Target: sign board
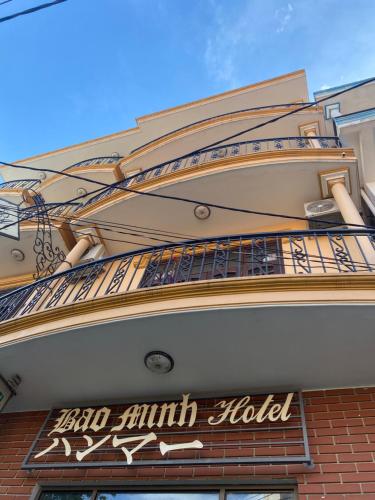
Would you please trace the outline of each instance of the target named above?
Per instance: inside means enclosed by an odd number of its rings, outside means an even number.
[[[18,205],[7,200],[0,199],[0,236],[4,236],[10,238],[18,240],[20,239],[19,232],[19,210]]]
[[[47,417],[23,463],[23,469],[79,467],[107,467],[229,464],[310,463],[302,396],[298,393],[275,394],[201,399],[192,399],[190,394],[183,394],[179,400],[172,401],[101,406],[96,407],[53,409]]]

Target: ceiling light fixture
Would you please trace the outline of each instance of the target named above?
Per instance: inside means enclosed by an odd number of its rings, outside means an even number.
[[[151,372],[159,374],[163,374],[168,373],[172,370],[174,366],[174,362],[172,357],[168,354],[162,351],[152,351],[145,355],[144,361],[145,365]]]
[[[205,205],[197,205],[194,209],[194,214],[198,219],[203,220],[207,219],[210,217],[211,211],[209,207]]]

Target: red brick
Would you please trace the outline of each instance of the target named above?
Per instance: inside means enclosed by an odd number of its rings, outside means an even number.
[[[334,463],[331,463],[327,464],[322,464],[321,467],[323,473],[332,473],[351,472],[356,472],[356,465],[351,463],[339,463],[341,464]]]
[[[322,445],[319,447],[319,451],[321,454],[328,453],[336,453],[334,454],[341,453],[350,453],[352,450],[350,445],[345,444],[341,444],[339,445]],[[362,451],[364,450],[360,450],[358,451]]]
[[[360,493],[361,489],[360,484],[347,483],[345,484],[326,484],[325,487],[325,491],[327,494],[334,493],[339,493],[343,494],[348,493]]]
[[[375,462],[363,462],[365,463],[360,463],[356,464],[357,470],[360,472],[375,472]]]
[[[375,493],[375,483],[370,483],[368,484],[364,484],[362,485],[362,489],[363,493]],[[373,497],[374,499],[375,497],[375,496]],[[368,495],[367,496],[368,498]]]
[[[320,494],[324,493],[323,485],[319,484],[307,484],[305,485],[303,484],[298,486],[298,493],[301,494]]]
[[[345,482],[361,483],[362,482],[375,482],[375,472],[363,472],[361,473],[345,473],[341,474],[342,481]]]
[[[323,474],[313,474],[309,475],[307,479],[308,483],[319,483],[323,484],[330,483],[335,483],[340,482],[340,475],[337,473],[327,473]]]
[[[371,453],[347,453],[343,454],[339,454],[338,456],[339,462],[367,462],[372,461],[372,457]]]
[[[334,440],[336,444],[344,444],[363,443],[367,443],[367,436],[365,435],[351,435],[349,436],[336,436],[335,435]],[[375,434],[374,437],[375,439]]]
[[[352,447],[354,452],[371,452],[375,451],[375,443],[359,443],[357,444],[353,444]]]

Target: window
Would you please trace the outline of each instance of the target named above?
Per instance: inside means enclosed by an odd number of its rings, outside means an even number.
[[[330,119],[341,115],[340,108],[340,103],[333,103],[325,106],[325,117],[326,119]]]
[[[217,490],[195,491],[156,491],[158,492],[148,491],[100,490],[91,490],[79,491],[75,490],[65,491],[42,491],[37,500],[138,500],[240,500],[295,500],[295,495],[294,490],[262,489],[251,489],[227,490],[223,489]]]

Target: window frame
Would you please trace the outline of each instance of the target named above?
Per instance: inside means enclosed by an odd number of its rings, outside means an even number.
[[[154,482],[151,485],[150,482],[134,481],[127,482],[107,481],[93,483],[73,481],[64,483],[60,482],[56,483],[53,482],[39,483],[35,486],[29,500],[41,500],[41,496],[44,492],[51,491],[55,492],[62,491],[67,492],[72,491],[87,492],[92,494],[90,500],[97,500],[97,496],[98,492],[108,492],[112,491],[123,492],[153,492],[157,493],[164,492],[200,492],[209,491],[218,493],[218,500],[226,500],[228,492],[238,491],[241,492],[259,492],[266,490],[277,492],[285,491],[293,493],[293,500],[298,500],[297,484],[295,480],[286,479],[263,481],[253,480],[255,481],[237,480],[229,481],[192,481],[187,484],[181,485],[181,481],[177,480]]]
[[[339,111],[337,112],[341,113],[341,106],[340,102],[336,102],[334,103],[330,103],[325,105],[324,109],[325,115],[325,119],[327,120],[336,118],[331,116],[332,111]]]

